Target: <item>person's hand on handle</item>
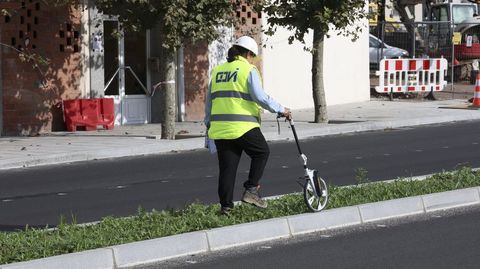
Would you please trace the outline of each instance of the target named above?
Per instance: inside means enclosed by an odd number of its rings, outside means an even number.
[[[290,109],[285,107],[283,112],[282,115],[284,117],[288,120],[290,121],[292,118],[291,110]]]

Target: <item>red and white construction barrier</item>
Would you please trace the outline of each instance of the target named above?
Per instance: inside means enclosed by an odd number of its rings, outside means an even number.
[[[380,93],[418,92],[433,91],[442,91],[445,87],[447,83],[445,80],[448,64],[447,60],[443,58],[435,59],[432,58],[428,59],[382,59],[379,65],[379,69],[376,73],[379,78],[379,85],[375,87],[376,91]]]

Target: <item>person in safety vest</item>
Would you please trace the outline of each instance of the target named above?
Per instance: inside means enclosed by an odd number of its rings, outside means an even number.
[[[260,107],[274,113],[279,113],[290,119],[291,115],[290,109],[284,107],[265,93],[262,84],[259,72],[252,63],[258,52],[258,46],[254,39],[248,36],[242,36],[236,40],[228,52],[227,62],[215,67],[212,71],[205,107],[205,122],[208,138],[214,140],[217,152],[219,165],[219,178],[218,193],[220,201],[222,214],[228,215],[233,208],[233,195],[237,169],[243,150],[251,159],[251,163],[248,178],[243,185],[245,190],[241,201],[263,208],[267,208],[267,203],[259,194],[259,182],[261,178],[269,156],[269,148],[260,128]]]

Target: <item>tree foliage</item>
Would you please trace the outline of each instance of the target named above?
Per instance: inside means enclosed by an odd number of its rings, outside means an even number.
[[[277,27],[281,26],[293,31],[295,33],[288,39],[291,44],[295,39],[304,43],[304,36],[312,30],[319,31],[326,35],[332,30],[336,30],[340,34],[350,36],[354,39],[358,38],[358,34],[361,30],[361,26],[357,24],[358,20],[365,18],[368,14],[365,13],[365,0],[326,0],[322,1],[316,0],[274,0],[271,4],[267,5],[264,10],[268,16],[268,23],[269,27],[266,33],[271,35],[275,33]]]
[[[195,42],[201,40],[212,40],[217,38],[219,34],[215,27],[222,25],[233,25],[235,19],[233,15],[236,7],[235,3],[229,0],[161,0],[97,0],[96,5],[99,10],[106,14],[118,15],[119,20],[127,30],[137,31],[151,28],[158,24],[161,28],[163,34],[162,45],[167,48],[177,48],[188,42]]]

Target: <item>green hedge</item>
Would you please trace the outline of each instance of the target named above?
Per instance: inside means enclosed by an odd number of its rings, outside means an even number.
[[[157,211],[146,212],[140,209],[137,215],[127,218],[120,218],[106,217],[99,224],[87,226],[68,224],[60,224],[57,229],[51,230],[27,228],[19,232],[0,233],[0,264],[16,262],[81,251],[137,241],[150,239],[194,231],[202,230],[271,218],[298,214],[308,212],[300,194],[290,194],[274,200],[269,201],[269,208],[262,210],[257,209],[249,205],[242,205],[235,207],[231,216],[227,217],[220,215],[218,205],[192,204],[181,210]],[[476,186],[480,186],[480,173],[469,168],[463,168],[456,171],[437,174],[421,181],[403,180],[398,180],[388,183],[384,182],[361,184],[351,187],[345,187],[329,186],[329,199],[328,208],[335,208],[425,194],[465,188]],[[366,178],[362,178],[358,181],[366,182]],[[367,173],[363,172],[362,177]]]

